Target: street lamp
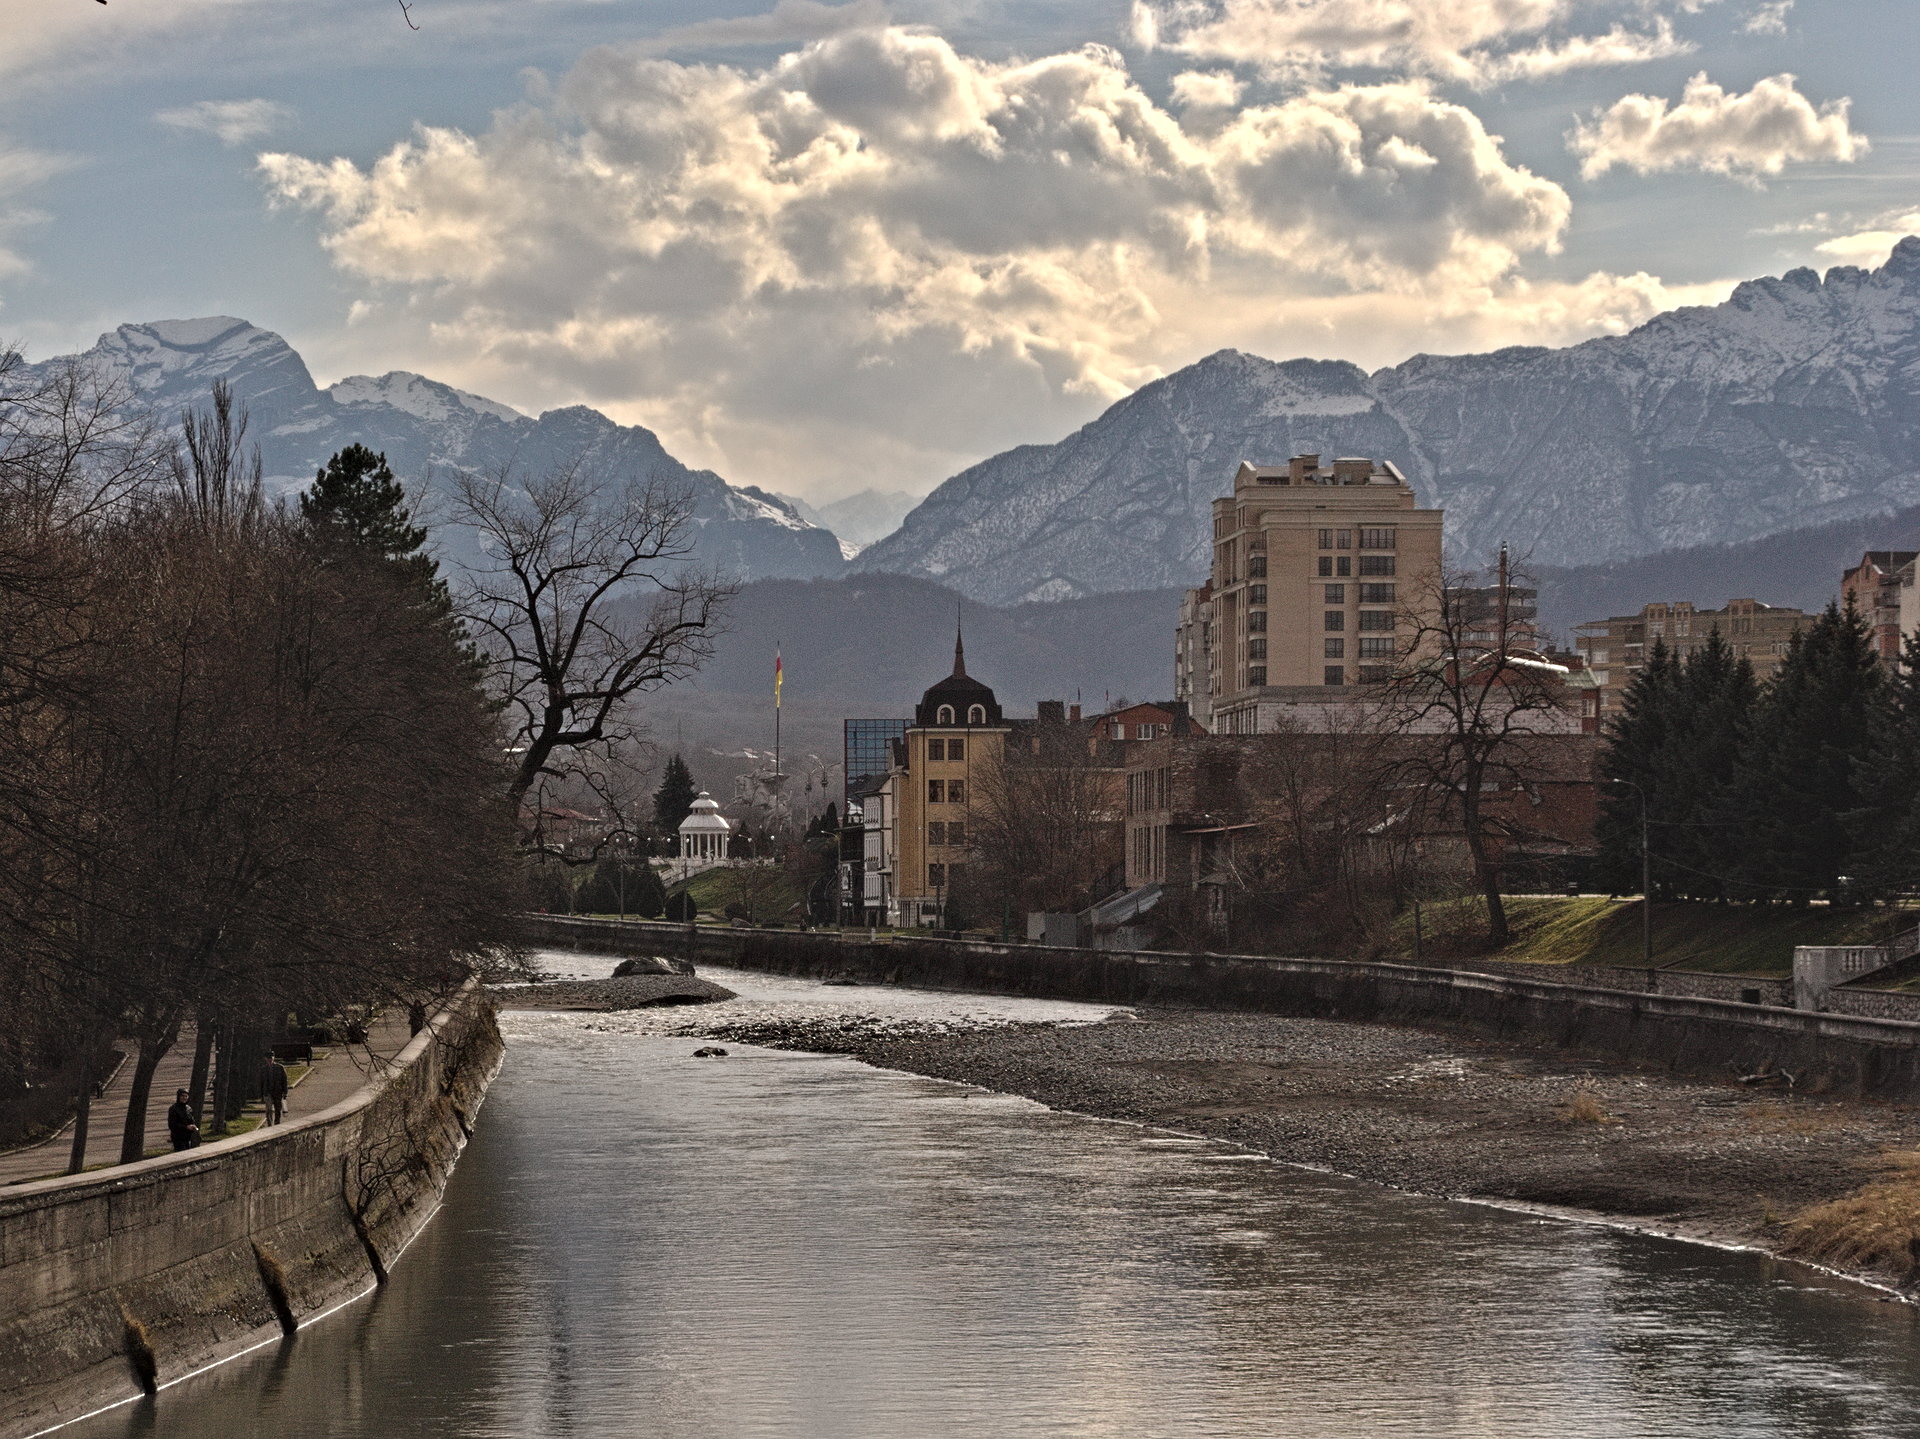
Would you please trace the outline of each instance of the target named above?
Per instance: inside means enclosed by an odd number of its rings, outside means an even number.
[[[1650,878],[1650,855],[1648,801],[1644,788],[1635,781],[1613,778],[1608,783],[1633,789],[1639,801],[1642,893],[1642,936],[1643,962],[1648,970],[1650,990],[1655,984],[1651,914],[1652,896]]]

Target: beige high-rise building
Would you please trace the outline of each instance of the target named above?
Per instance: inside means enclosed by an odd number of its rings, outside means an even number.
[[[1284,714],[1315,728],[1315,715],[1364,698],[1365,687],[1383,682],[1414,637],[1422,609],[1437,608],[1441,584],[1443,510],[1419,508],[1413,489],[1391,462],[1345,457],[1323,467],[1319,455],[1302,455],[1282,467],[1241,463],[1230,495],[1213,502],[1214,556],[1210,583],[1213,680],[1209,725],[1217,734],[1270,732]]]
[[[1735,598],[1720,610],[1697,608],[1691,601],[1647,603],[1638,614],[1614,617],[1575,625],[1575,646],[1584,657],[1599,687],[1599,716],[1603,721],[1619,713],[1621,698],[1656,643],[1660,643],[1682,661],[1707,644],[1710,635],[1717,632],[1737,656],[1751,661],[1757,679],[1768,680],[1783,661],[1793,633],[1808,624],[1812,618],[1801,610],[1765,604],[1750,598]]]

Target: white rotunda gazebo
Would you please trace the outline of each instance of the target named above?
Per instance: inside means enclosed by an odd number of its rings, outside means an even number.
[[[719,863],[727,858],[728,843],[732,826],[720,813],[720,806],[707,792],[701,791],[693,803],[690,812],[678,827],[681,860],[705,864]]]

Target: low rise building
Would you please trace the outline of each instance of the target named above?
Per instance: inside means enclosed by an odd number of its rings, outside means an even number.
[[[1913,632],[1902,622],[1902,595],[1912,586],[1917,552],[1896,550],[1866,551],[1858,564],[1843,572],[1841,584],[1842,604],[1851,603],[1869,627],[1876,652],[1887,666],[1899,662],[1904,634]]]
[[[1737,656],[1750,660],[1758,679],[1767,680],[1785,657],[1792,634],[1810,622],[1810,616],[1798,609],[1768,605],[1751,598],[1730,599],[1723,609],[1702,609],[1687,601],[1649,603],[1639,613],[1583,623],[1575,627],[1575,646],[1592,675],[1599,696],[1598,717],[1602,722],[1618,713],[1621,697],[1655,645],[1662,642],[1669,652],[1683,660],[1705,645],[1716,630]]]
[[[1217,665],[1213,644],[1213,622],[1212,587],[1210,582],[1186,591],[1180,606],[1175,635],[1175,669],[1174,700],[1185,705],[1191,717],[1203,726],[1211,727],[1211,702],[1217,686]]]

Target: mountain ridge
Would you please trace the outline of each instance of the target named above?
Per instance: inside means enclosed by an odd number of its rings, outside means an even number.
[[[1446,507],[1455,557],[1473,563],[1504,541],[1553,568],[1626,560],[1674,547],[1725,544],[1920,504],[1920,239],[1906,238],[1878,270],[1836,265],[1822,276],[1804,268],[1741,282],[1722,304],[1667,310],[1629,332],[1563,347],[1519,346],[1458,356],[1421,354],[1369,373],[1345,361],[1275,360],[1224,349],[1143,387],[1055,444],[1019,446],[966,468],[935,489],[895,532],[859,554],[852,570],[925,575],[991,604],[1196,582],[1207,572],[1211,499],[1226,492],[1240,458],[1271,462],[1300,452],[1393,459],[1427,503]]]

